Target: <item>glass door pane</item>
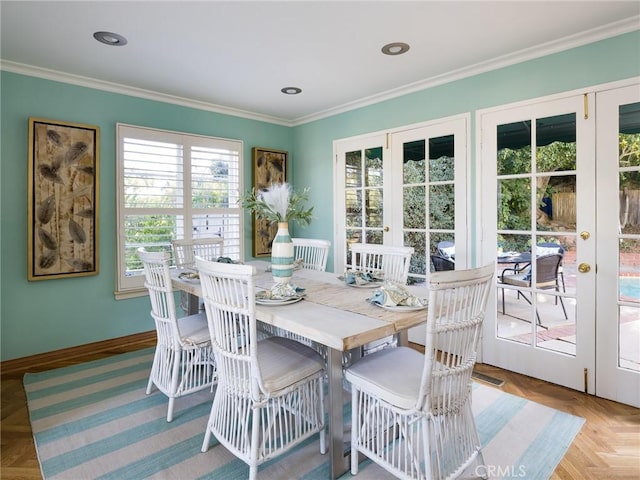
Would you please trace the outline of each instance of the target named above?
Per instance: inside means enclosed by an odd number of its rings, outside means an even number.
[[[382,244],[383,238],[383,216],[384,176],[382,158],[382,146],[373,148],[353,150],[346,152],[345,157],[344,199],[346,208],[345,215],[345,238],[347,245],[354,243],[367,243]],[[350,249],[346,248],[347,262],[350,263]]]
[[[497,336],[504,339],[572,355],[576,353],[575,291],[576,209],[576,128],[575,113],[570,113],[497,125],[497,206],[499,281]]]
[[[619,105],[618,112],[619,119],[618,142],[618,182],[619,216],[620,227],[617,233],[619,249],[618,254],[618,292],[617,299],[619,311],[618,318],[618,367],[640,372],[640,102]]]

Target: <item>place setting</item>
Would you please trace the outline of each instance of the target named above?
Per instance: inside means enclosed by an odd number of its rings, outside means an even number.
[[[199,273],[197,269],[186,267],[180,268],[181,272],[177,275],[179,279],[188,283],[199,284],[200,282],[200,278]],[[224,256],[219,256],[215,261],[219,263],[240,264],[240,262]]]
[[[373,292],[372,296],[365,300],[373,305],[386,310],[398,312],[406,312],[423,310],[427,308],[428,300],[414,296],[406,289],[401,285],[390,282],[386,282],[375,291]]]
[[[355,288],[367,288],[371,289],[380,287],[384,282],[384,272],[381,271],[367,272],[357,270],[347,269],[344,274],[337,278],[344,281],[347,286]]]
[[[255,297],[256,304],[275,306],[281,306],[296,303],[304,299],[306,294],[304,288],[288,283],[277,283],[267,290],[260,290],[256,292]]]

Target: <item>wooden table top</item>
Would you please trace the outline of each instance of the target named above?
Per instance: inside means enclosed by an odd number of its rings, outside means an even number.
[[[333,273],[308,270],[299,270],[294,272],[292,283],[307,290],[305,299],[298,303],[280,306],[256,305],[256,315],[258,320],[287,330],[337,350],[344,351],[364,345],[372,341],[394,334],[425,322],[427,318],[427,310],[401,312],[385,310],[366,301],[373,293],[375,289],[357,288],[348,286]],[[265,271],[270,262],[256,261],[246,263],[256,268],[256,286],[261,289],[270,289],[274,284],[271,272]],[[176,275],[173,279],[174,288],[186,291],[194,295],[201,296],[201,288],[198,282],[180,280]],[[410,288],[412,294],[425,299],[428,295],[426,287]]]

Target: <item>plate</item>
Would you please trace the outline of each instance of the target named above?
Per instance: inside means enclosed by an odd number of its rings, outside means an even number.
[[[368,289],[377,288],[383,285],[383,282],[369,282],[365,284],[345,284],[348,286],[354,288],[361,288]]]
[[[185,278],[181,278],[181,280],[186,282],[189,283],[194,284],[198,284],[200,283],[200,279],[199,278],[195,279]]]
[[[400,306],[393,305],[395,306],[383,305],[375,303],[373,304],[375,305],[386,310],[398,312],[402,312],[417,311],[426,309],[427,307],[426,305],[420,306],[412,306],[398,305]]]
[[[179,279],[188,283],[200,283],[200,279],[198,273],[184,272],[178,275]]]
[[[305,297],[299,296],[301,297],[296,297],[285,299],[266,299],[256,298],[256,304],[276,306],[287,305],[299,302]]]

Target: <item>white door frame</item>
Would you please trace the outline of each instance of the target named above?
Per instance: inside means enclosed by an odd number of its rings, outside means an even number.
[[[593,109],[594,95],[584,92],[551,99],[538,99],[519,106],[507,106],[478,113],[478,125],[482,146],[480,153],[482,176],[481,188],[483,205],[480,223],[482,227],[481,248],[482,262],[495,261],[497,246],[497,194],[497,175],[496,158],[497,150],[496,125],[507,124],[532,118],[543,118],[572,112],[576,112],[576,140],[578,155],[576,168],[580,168],[581,174],[576,169],[576,183],[578,203],[576,233],[583,230],[595,232],[595,195],[590,194],[593,190],[595,175],[595,119],[583,113]],[[495,299],[484,322],[482,361],[497,366],[579,390],[586,390],[594,394],[595,354],[595,238],[582,242],[578,236],[578,262],[587,262],[594,267],[590,273],[579,275],[576,280],[576,296],[582,295],[576,306],[576,319],[577,339],[575,356],[536,347],[498,337],[496,303]]]
[[[600,233],[597,247],[598,263],[598,271],[596,327],[597,334],[596,375],[596,395],[605,398],[635,406],[640,408],[640,372],[628,369],[619,365],[619,352],[621,336],[619,329],[619,316],[618,281],[610,281],[620,278],[618,257],[619,251],[619,236],[611,233],[619,230],[618,216],[614,213],[619,211],[619,178],[618,159],[619,105],[640,102],[640,84],[607,90],[596,94],[597,124],[597,166],[598,194],[604,197],[598,200],[597,227]]]

